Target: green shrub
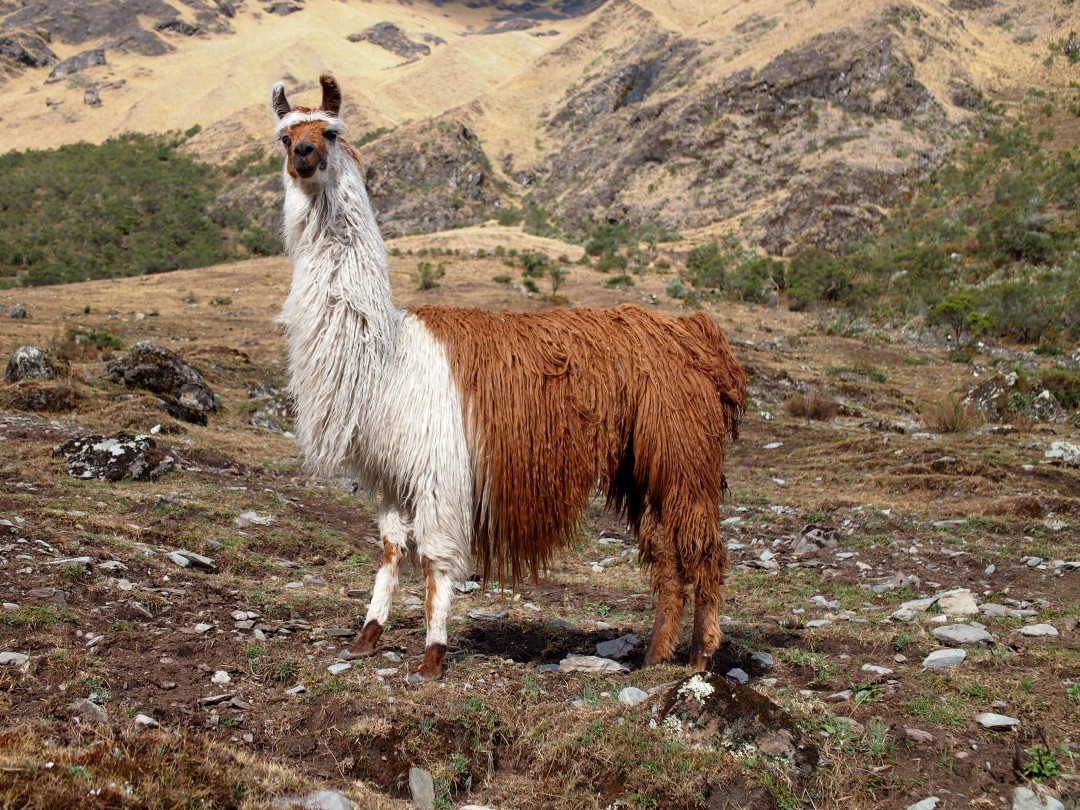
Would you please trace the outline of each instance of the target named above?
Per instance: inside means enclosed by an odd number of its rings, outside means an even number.
[[[602,226],[592,232],[586,239],[584,244],[586,252],[589,256],[597,257],[608,254],[613,254],[625,245],[637,244],[637,240],[626,225],[622,223],[610,223]]]
[[[281,239],[275,234],[261,228],[253,228],[242,231],[239,242],[252,254],[258,256],[269,256],[278,255],[283,252],[283,244]]]
[[[854,282],[849,267],[821,249],[809,249],[796,254],[789,263],[786,276],[786,292],[791,308],[798,311],[806,310],[823,303],[852,306],[858,302],[859,292]]]
[[[732,260],[727,254],[722,252],[717,241],[712,242],[693,248],[687,256],[686,267],[688,278],[695,287],[722,290],[725,286],[725,277]]]
[[[529,250],[524,250],[520,256],[523,268],[523,275],[528,278],[538,278],[544,276],[550,264],[550,258],[544,253],[539,251]]]
[[[445,266],[441,263],[436,266],[432,266],[431,262],[422,261],[417,263],[417,268],[413,275],[413,278],[419,291],[424,291],[433,289],[439,286],[438,282],[445,274]]]
[[[522,215],[520,211],[508,207],[504,207],[499,210],[497,217],[498,224],[504,226],[516,226],[522,222]]]
[[[606,273],[612,270],[617,270],[622,271],[626,270],[629,264],[629,258],[623,255],[611,254],[606,254],[597,260],[593,265],[597,271]]]

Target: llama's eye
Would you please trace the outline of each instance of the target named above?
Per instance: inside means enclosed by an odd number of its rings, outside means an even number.
[[[329,141],[332,142],[336,140],[338,136],[338,132],[334,130],[326,130],[324,133],[324,138]]]
[[[291,145],[291,138],[286,134],[281,134],[280,139],[281,143],[288,149]]]

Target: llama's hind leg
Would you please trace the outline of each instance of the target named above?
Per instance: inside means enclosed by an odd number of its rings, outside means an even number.
[[[408,676],[408,683],[418,683],[442,678],[444,660],[447,647],[447,623],[452,598],[453,578],[446,569],[437,562],[424,559],[422,563],[426,582],[425,607],[426,628],[427,632],[424,657],[417,671]]]
[[[385,496],[380,508],[378,522],[383,545],[383,561],[377,573],[367,614],[359,638],[339,654],[340,658],[349,660],[373,654],[384,628],[398,583],[400,563],[405,552],[409,527],[397,504]]]
[[[686,597],[686,586],[678,570],[673,549],[666,543],[663,531],[649,512],[643,518],[640,533],[640,543],[643,553],[643,558],[650,566],[653,592],[656,596],[655,618],[649,645],[643,663],[648,666],[671,661],[683,622]]]
[[[722,635],[719,625],[717,613],[721,600],[706,593],[711,589],[698,587],[695,594],[693,629],[690,653],[690,667],[697,672],[707,671],[712,656],[720,646]]]

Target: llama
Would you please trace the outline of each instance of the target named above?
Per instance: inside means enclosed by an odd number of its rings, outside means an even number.
[[[556,549],[568,543],[593,491],[598,488],[638,537],[640,563],[650,574],[657,610],[645,664],[672,660],[689,589],[695,598],[690,665],[704,671],[721,640],[718,618],[727,557],[719,529],[719,505],[727,485],[722,472],[726,437],[735,435],[746,403],[746,377],[721,329],[703,313],[673,320],[636,306],[515,313],[435,306],[404,310],[393,304],[385,249],[367,196],[360,154],[342,136],[341,91],[332,76],[323,74],[321,107],[292,107],[280,82],[270,95],[285,156],[284,240],[294,271],[280,320],[285,327],[298,442],[310,468],[317,474],[354,478],[382,494],[377,518],[384,554],[360,636],[339,654],[346,660],[374,653],[386,622],[410,532],[426,579],[424,659],[408,679],[413,683],[442,677],[452,588],[475,571],[509,584],[543,571]]]

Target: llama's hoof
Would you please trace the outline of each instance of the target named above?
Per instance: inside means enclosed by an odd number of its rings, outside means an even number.
[[[690,668],[695,672],[699,673],[707,671],[711,660],[711,655],[699,654],[695,654],[691,656],[689,664]]]

